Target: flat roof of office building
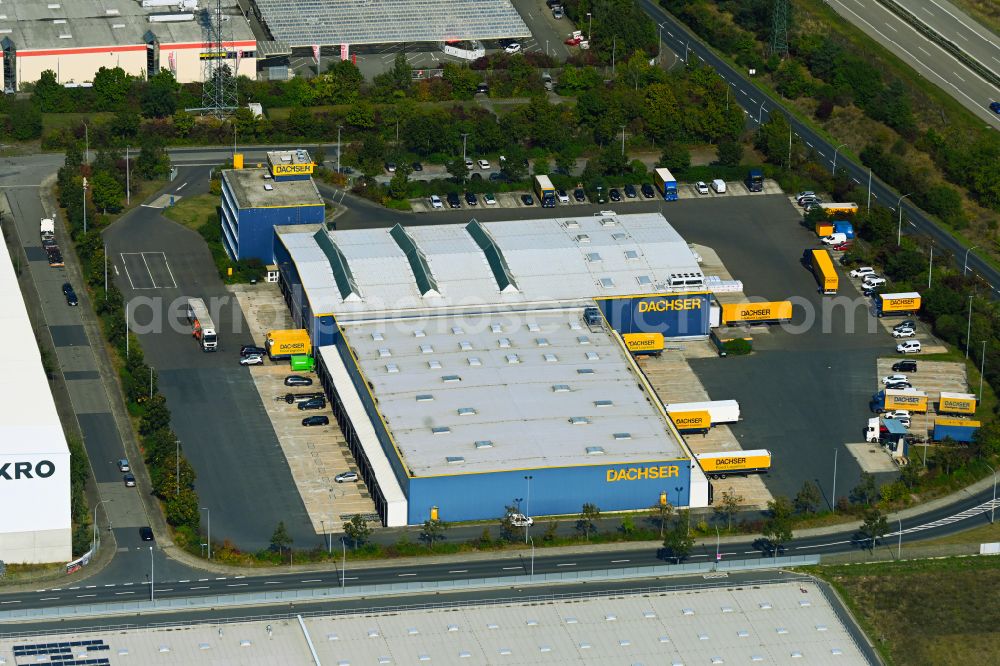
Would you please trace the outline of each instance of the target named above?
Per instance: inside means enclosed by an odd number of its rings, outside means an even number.
[[[602,327],[588,328],[582,320],[583,307],[467,315],[389,319],[344,325],[342,330],[378,402],[379,409],[413,477],[500,471],[523,468],[571,466],[687,458],[687,453],[659,410],[653,405],[620,345]]]
[[[322,198],[312,179],[274,181],[268,168],[225,169],[221,174],[236,199],[236,203],[241,210],[253,208],[271,208],[324,205]]]
[[[688,244],[659,213],[571,217],[439,225],[319,232],[298,227],[275,228],[296,265],[313,312],[337,314],[339,322],[376,313],[434,309],[515,306],[545,302],[577,302],[581,299],[667,292],[672,277],[690,275],[700,282],[704,277]]]
[[[4,360],[4,372],[0,374],[0,455],[9,455],[66,453],[68,448],[41,358],[37,340],[26,309],[6,244],[0,242],[0,326],[8,343],[19,351]]]
[[[353,45],[426,42],[523,37],[530,37],[530,31],[510,0],[395,0],[391,2],[372,2],[364,0],[254,0],[264,24],[275,40],[297,46],[349,44]]]
[[[179,0],[170,5],[144,8],[139,0],[18,0],[0,5],[0,37],[9,37],[19,51],[34,51],[42,49],[69,49],[100,46],[143,45],[146,31],[151,31],[161,44],[204,43],[206,34],[205,29],[207,19],[206,2],[200,2],[198,10],[178,8]],[[236,0],[223,0],[224,13],[229,17],[226,26],[225,41],[255,41],[254,33],[238,8]],[[150,21],[150,16],[194,14],[190,20],[168,21]]]
[[[292,616],[230,622],[206,622],[197,624],[53,632],[32,637],[0,638],[0,654],[13,662],[15,653],[37,654],[38,647],[91,640],[94,650],[75,644],[71,654],[107,658],[110,664],[156,663],[165,666],[199,663],[236,664],[311,663],[314,658],[325,664],[460,664],[534,663],[646,665],[788,663],[855,665],[877,663],[860,648],[831,601],[817,584],[805,579],[790,582],[696,589],[595,592],[548,596],[543,602],[502,599],[412,607],[391,604],[334,614],[303,614],[301,624]]]

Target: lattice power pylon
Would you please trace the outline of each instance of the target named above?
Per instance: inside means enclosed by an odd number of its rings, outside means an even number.
[[[788,55],[788,33],[790,9],[790,0],[774,0],[772,27],[770,46],[770,51],[772,55],[777,55],[783,58]]]
[[[238,101],[237,90],[238,56],[235,47],[232,53],[227,51],[224,38],[224,18],[222,0],[210,0],[211,4],[206,10],[207,16],[207,31],[206,48],[202,56],[204,63],[203,98],[201,112],[221,118],[227,116],[237,108]]]

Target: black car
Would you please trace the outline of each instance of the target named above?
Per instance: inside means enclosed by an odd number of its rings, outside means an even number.
[[[446,199],[448,204],[451,209],[456,209],[461,207],[460,199],[457,193],[452,192],[447,194]]]
[[[257,346],[251,345],[243,345],[240,349],[240,356],[245,357],[253,355],[264,355],[267,353],[265,349]]]
[[[652,185],[648,183],[644,183],[641,187],[641,191],[644,197],[648,199],[654,198],[655,194],[655,191]]]
[[[69,283],[63,283],[62,290],[66,300],[67,304],[71,306],[78,306],[78,299],[76,294],[71,284]]]
[[[298,403],[298,410],[311,410],[324,409],[326,406],[326,402],[325,398],[315,398]]]
[[[500,172],[491,172],[489,175],[489,180],[495,182],[501,182],[506,180],[506,176]]]
[[[466,203],[470,206],[474,206],[478,205],[478,199],[475,193],[469,192],[465,192],[465,199]]]
[[[483,179],[482,175],[477,172],[475,172],[470,175],[470,180],[475,181],[482,181]]]
[[[411,167],[413,172],[421,172],[423,171],[423,167],[421,163],[419,162],[412,162]]]
[[[484,83],[480,83],[477,87],[476,94],[484,94],[488,95],[489,91],[488,84]]]
[[[139,534],[142,541],[154,541],[154,535],[152,529],[147,526],[145,527],[139,527]]]
[[[885,389],[892,389],[897,390],[908,389],[912,388],[912,384],[906,381],[899,381],[895,382],[892,382],[885,385]]]
[[[580,188],[575,189],[573,194],[574,198],[577,202],[585,202],[586,198],[584,190]]]
[[[911,328],[916,329],[916,322],[911,319],[906,319],[895,325],[893,328],[894,331],[903,329],[904,328]]]
[[[308,386],[312,385],[313,381],[311,378],[298,375],[289,375],[284,380],[284,384],[287,386]]]
[[[637,192],[635,186],[631,184],[626,184],[623,189],[624,193],[627,198],[637,198]]]
[[[622,196],[617,188],[612,188],[609,192],[609,196],[611,201],[618,202],[622,200]]]
[[[534,202],[533,197],[529,194],[523,194],[521,198],[522,203],[527,206],[533,206]]]
[[[892,365],[892,372],[907,372],[912,373],[917,372],[917,362],[914,360],[906,360],[897,362]]]
[[[313,416],[307,417],[302,420],[302,426],[324,426],[329,425],[329,417],[325,415],[317,415]]]

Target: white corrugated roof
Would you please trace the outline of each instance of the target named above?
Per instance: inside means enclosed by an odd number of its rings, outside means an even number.
[[[284,227],[277,232],[295,262],[314,313],[334,313],[340,321],[376,313],[443,308],[506,305],[546,302],[577,302],[588,298],[666,292],[671,275],[685,273],[701,274],[697,261],[686,242],[658,212],[607,217],[593,216],[481,223],[502,255],[515,287],[502,291],[494,267],[464,224],[406,227],[406,232],[424,257],[438,288],[435,295],[422,295],[412,265],[387,228],[326,232],[345,257],[361,298],[346,300],[336,285],[333,267],[313,237],[315,231]]]
[[[17,349],[17,354],[8,354],[4,361],[4,369],[0,376],[0,454],[66,453],[68,448],[43,366],[35,337],[17,281],[6,245],[0,242],[0,327],[10,349]]]
[[[602,329],[589,330],[582,320],[582,309],[534,310],[488,314],[394,319],[344,325],[344,334],[377,398],[379,408],[413,476],[472,473],[541,466],[561,466],[661,460],[686,457],[686,453],[640,385],[620,346]],[[603,454],[587,453],[595,447],[605,450]]]

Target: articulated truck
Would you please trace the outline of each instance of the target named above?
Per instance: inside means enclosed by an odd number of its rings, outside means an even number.
[[[187,319],[192,328],[192,335],[198,342],[204,352],[216,351],[218,347],[218,333],[204,300],[199,298],[187,298]]]
[[[705,474],[711,479],[724,479],[731,475],[739,475],[746,476],[752,473],[765,473],[770,469],[772,457],[770,450],[745,450],[713,453],[697,454],[695,456]]]

